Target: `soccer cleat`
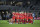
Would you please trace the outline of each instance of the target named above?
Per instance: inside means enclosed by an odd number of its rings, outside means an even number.
[[[8,23],[11,24],[13,23]]]

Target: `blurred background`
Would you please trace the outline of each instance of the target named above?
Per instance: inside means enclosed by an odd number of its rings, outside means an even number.
[[[6,17],[7,12],[10,13],[15,12],[13,11],[18,12],[25,11],[31,13],[35,13],[35,18],[33,19],[38,20],[40,20],[40,1],[38,0],[0,0],[0,19],[3,20],[7,20]],[[3,19],[3,17],[4,17],[4,18]]]

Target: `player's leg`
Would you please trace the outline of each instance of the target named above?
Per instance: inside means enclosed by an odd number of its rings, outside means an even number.
[[[22,19],[20,19],[19,22],[20,25],[22,23]]]
[[[33,24],[33,18],[31,17],[30,16],[29,23]]]
[[[15,23],[15,19],[16,17],[14,15],[13,20],[13,25]]]
[[[26,23],[26,17],[25,19],[25,25]]]
[[[26,24],[28,24],[28,17],[26,20]]]
[[[20,16],[19,20],[19,24],[21,24],[21,20],[22,20]]]
[[[15,18],[14,17],[11,19],[13,24],[15,23]]]
[[[13,19],[11,19],[13,18],[9,19],[9,24],[12,24]]]
[[[12,24],[13,24],[15,20],[15,19],[12,18],[9,20],[11,25]]]
[[[20,23],[21,25],[22,23],[22,18]]]
[[[16,19],[16,24],[18,24],[18,19]]]
[[[20,18],[19,20],[19,25],[20,23]]]
[[[20,23],[19,22],[19,18],[17,16],[16,20],[16,24]]]
[[[33,23],[34,21],[34,16],[33,18]]]
[[[20,20],[20,25],[21,23],[21,18]]]
[[[13,24],[13,19],[11,17],[11,24]]]
[[[31,24],[33,24],[33,17],[31,15]]]
[[[31,19],[29,19],[29,23],[33,24],[33,20]]]
[[[22,24],[24,24],[24,19],[22,19]]]
[[[11,22],[11,18],[9,18],[9,25]]]
[[[15,19],[13,19],[13,25],[15,23]]]
[[[28,20],[26,20],[27,23],[25,24],[28,24]]]
[[[29,24],[31,24],[31,20],[30,19],[28,20]]]

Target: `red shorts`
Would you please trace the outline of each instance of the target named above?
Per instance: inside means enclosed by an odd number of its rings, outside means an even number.
[[[24,20],[21,22],[24,23]]]
[[[24,16],[22,19],[24,20]]]
[[[26,15],[24,18],[26,19]]]
[[[29,19],[33,19],[33,17],[29,17]]]
[[[30,18],[28,19],[32,19],[34,18]]]
[[[15,19],[15,16],[13,16],[12,19]]]
[[[29,17],[27,17],[26,19],[27,21]]]
[[[18,19],[20,18],[15,18]]]
[[[18,18],[21,19],[23,18]]]
[[[29,23],[33,23],[32,19],[31,21],[30,19]]]
[[[20,19],[19,22],[22,22],[22,19]]]
[[[22,19],[22,17],[19,17],[19,19]]]
[[[11,18],[14,19],[16,18]]]
[[[26,18],[25,17],[25,19],[26,19]]]

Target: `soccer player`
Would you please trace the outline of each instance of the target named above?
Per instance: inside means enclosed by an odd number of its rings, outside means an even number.
[[[13,14],[12,18],[12,22],[15,23],[15,20],[16,16],[15,12],[11,13]]]
[[[10,24],[12,24],[12,14],[10,14],[9,23]]]
[[[24,24],[24,13],[21,13],[22,15],[21,14],[22,18],[22,24]]]
[[[19,22],[19,14],[20,13],[16,12],[16,24],[20,23]]]
[[[33,19],[32,14],[30,14],[29,19],[29,23],[33,24]]]
[[[34,23],[35,13],[32,13],[33,19],[33,21]]]
[[[8,13],[8,11],[6,11],[7,15],[6,16],[6,20],[8,17],[9,21],[9,24],[12,24],[11,20],[12,16],[12,13]],[[3,11],[3,13],[4,13],[4,12]]]
[[[26,17],[28,17],[26,19],[27,23],[25,24],[28,24],[29,13],[28,12]]]
[[[21,12],[20,11],[19,20],[20,25],[22,22],[22,20],[23,16]]]
[[[15,12],[12,12],[12,15],[15,15]]]
[[[24,13],[24,21],[26,24],[26,20],[27,16],[25,15],[27,15],[25,11]]]

